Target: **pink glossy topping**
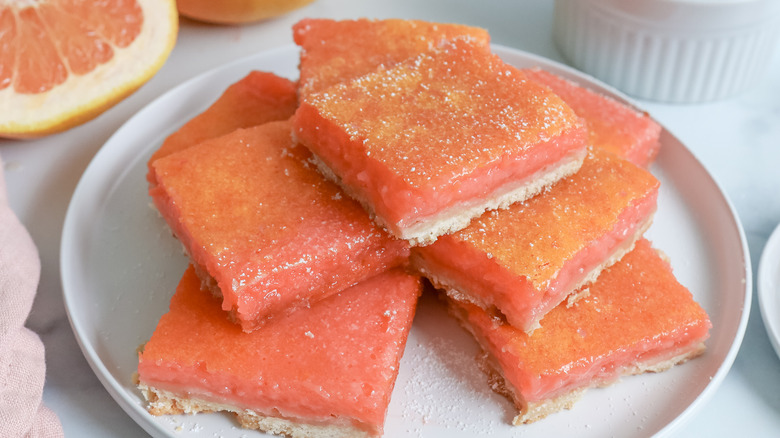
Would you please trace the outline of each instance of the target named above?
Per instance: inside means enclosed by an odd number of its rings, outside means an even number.
[[[625,250],[631,246],[655,211],[659,181],[647,171],[601,150],[592,150],[577,173],[556,184],[545,192],[522,203],[515,203],[507,209],[487,212],[460,231],[440,238],[431,245],[414,249],[432,274],[450,280],[446,286],[474,297],[486,307],[499,309],[515,327],[530,330],[550,310],[567,296],[595,269],[601,268],[616,251]]]
[[[297,106],[296,84],[288,79],[280,77],[272,73],[259,71],[252,71],[240,80],[230,85],[217,100],[201,113],[191,119],[175,132],[167,137],[159,149],[155,151],[149,161],[149,172],[147,178],[151,184],[155,184],[152,163],[162,157],[197,144],[205,140],[227,134],[237,129],[250,127],[273,121],[282,121],[291,118]]]
[[[706,313],[694,300],[690,292],[676,280],[668,263],[660,257],[647,240],[643,239],[622,260],[605,271],[589,289],[589,294],[570,307],[560,304],[541,321],[541,327],[530,335],[491,316],[476,306],[453,302],[458,313],[497,362],[504,376],[521,400],[532,402],[553,398],[577,388],[588,387],[610,382],[620,375],[631,371],[635,365],[650,365],[698,350],[699,345],[709,336],[710,321]]]
[[[483,29],[463,25],[399,19],[372,20],[368,19],[346,20],[314,19],[308,17],[293,25],[293,36],[295,41],[301,48],[299,91],[302,99],[314,92],[322,91],[335,84],[347,81],[371,72],[382,66],[387,67],[435,48],[445,42],[458,38],[471,38],[475,43],[487,46],[490,38],[488,32]]]
[[[200,290],[200,282],[191,266],[184,275],[171,302],[169,312],[162,317],[153,335],[140,354],[138,369],[140,382],[181,396],[228,404],[239,409],[251,409],[262,415],[279,416],[304,423],[353,425],[374,435],[381,435],[385,416],[421,288],[419,279],[397,270],[389,271],[321,301],[307,310],[277,319],[255,332],[246,333],[226,319],[218,300],[206,291]]]
[[[590,145],[604,149],[643,167],[648,167],[657,154],[660,147],[661,126],[649,116],[615,100],[579,85],[542,69],[524,69],[523,71],[532,79],[548,86],[557,94],[581,117],[585,119],[588,129]]]
[[[310,156],[308,150],[291,142],[289,122],[274,122],[260,126],[236,131],[157,160],[153,165],[158,185],[150,190],[157,207],[196,263],[216,280],[224,300],[223,309],[232,311],[245,330],[252,330],[273,315],[301,307],[350,286],[363,279],[404,263],[408,256],[408,244],[392,238],[374,224],[359,205],[342,194],[336,185],[327,181],[306,161]]]
[[[584,125],[569,107],[546,87],[526,79],[525,75],[482,47],[461,39],[433,51],[310,96],[301,104],[294,118],[296,136],[308,147],[364,202],[386,222],[402,228],[433,216],[447,207],[488,197],[498,188],[510,182],[524,180],[547,166],[553,165],[586,146]]]

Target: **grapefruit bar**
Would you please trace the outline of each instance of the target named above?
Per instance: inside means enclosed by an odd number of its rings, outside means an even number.
[[[507,324],[469,303],[449,300],[451,311],[476,338],[486,353],[481,364],[490,378],[493,389],[513,400],[519,412],[512,423],[530,423],[562,409],[569,409],[588,387],[605,386],[623,375],[662,371],[703,353],[711,325],[707,313],[694,301],[690,292],[675,279],[670,266],[651,246],[647,240],[643,239],[621,261],[606,270],[589,289],[589,295],[570,307],[561,303],[542,320],[542,327],[530,335]]]
[[[651,223],[657,204],[659,181],[646,170],[599,149],[592,149],[579,171],[536,197],[503,210],[487,212],[460,231],[440,238],[431,245],[412,249],[412,265],[454,299],[469,301],[493,313],[502,313],[511,325],[525,331],[532,331],[546,313],[554,308],[575,290],[596,279],[602,269],[614,263],[629,251]]]
[[[291,142],[291,122],[283,121],[235,131],[159,159],[153,163],[154,178],[159,183],[149,190],[156,206],[197,267],[200,275],[223,300],[223,306],[246,331],[251,331],[276,314],[294,310],[407,261],[409,249],[406,242],[394,239],[375,225],[357,203],[342,194],[336,185],[323,179],[314,167],[307,164],[308,150]]]
[[[389,66],[437,47],[447,41],[457,38],[470,38],[476,43],[488,46],[490,38],[487,31],[480,28],[456,24],[437,23],[415,20],[392,19],[378,20],[362,19],[350,20],[313,19],[309,18],[300,21],[293,26],[293,35],[295,43],[301,47],[299,70],[300,74],[298,92],[302,101],[311,93],[324,90],[331,86],[372,72],[380,66]]]
[[[176,132],[167,137],[159,149],[155,151],[149,160],[147,178],[151,184],[156,184],[151,166],[153,162],[162,157],[197,144],[205,140],[227,134],[239,128],[246,128],[273,121],[282,121],[290,118],[297,107],[296,83],[272,73],[259,71],[252,71],[247,75],[229,86],[215,102],[205,110],[180,127]]]
[[[139,354],[138,385],[148,402],[148,410],[155,415],[224,411],[235,413],[243,427],[292,436],[380,436],[421,287],[420,279],[396,269],[379,275],[312,305],[310,309],[277,319],[253,333],[245,333],[225,318],[217,299],[202,289],[191,266],[184,275],[170,304],[170,311],[162,317],[151,338]]]
[[[395,236],[416,244],[428,244],[440,235],[461,229],[487,209],[501,208],[530,197],[556,181],[578,170],[586,153],[586,132],[583,122],[561,99],[546,87],[527,79],[522,72],[506,64],[484,46],[457,39],[432,51],[308,96],[300,105],[293,119],[297,138],[314,153],[321,171],[339,184],[371,213],[375,220]]]
[[[645,113],[641,113],[626,105],[545,70],[536,68],[522,70],[531,78],[550,87],[558,95],[580,116],[585,119],[588,128],[589,144],[596,147],[602,148],[643,167],[649,166],[657,154],[660,147],[661,126]]]

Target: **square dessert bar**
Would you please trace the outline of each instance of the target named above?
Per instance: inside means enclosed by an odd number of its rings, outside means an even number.
[[[407,261],[409,249],[407,242],[394,239],[374,224],[358,203],[343,195],[336,185],[324,179],[307,161],[311,156],[307,149],[292,142],[290,121],[283,121],[238,130],[156,160],[152,168],[157,185],[149,189],[154,203],[195,264],[199,274],[223,300],[223,306],[246,331],[251,331],[275,315],[308,306],[315,301]]]
[[[530,78],[548,86],[566,102],[579,116],[585,119],[589,135],[589,144],[609,151],[640,166],[648,167],[656,156],[660,147],[661,126],[646,113],[640,112],[622,103],[549,72],[538,68],[523,70]]]
[[[379,275],[312,305],[310,309],[279,318],[253,333],[246,333],[226,319],[218,299],[200,288],[200,281],[191,266],[184,275],[170,304],[170,311],[162,317],[151,338],[139,354],[138,385],[147,401],[149,411],[155,415],[223,411],[235,413],[243,427],[292,436],[334,436],[364,437],[381,435],[387,409],[421,289],[420,279],[396,269]]]
[[[650,225],[657,206],[658,180],[646,170],[602,150],[592,149],[579,171],[529,200],[511,205],[507,209],[488,212],[473,221],[463,230],[441,237],[431,245],[412,249],[411,265],[454,299],[468,301],[494,313],[501,312],[509,323],[520,330],[531,331],[537,327],[542,317],[578,288],[595,280],[604,268],[614,263],[629,251]]]
[[[488,46],[490,38],[487,31],[480,28],[456,24],[436,23],[417,20],[388,19],[382,20],[367,19],[347,20],[314,19],[302,19],[293,26],[293,35],[295,43],[301,47],[300,65],[299,96],[302,100],[311,93],[324,90],[331,86],[372,72],[380,66],[387,67],[435,48],[444,42],[457,38],[471,38],[475,43]]]
[[[204,111],[188,121],[175,132],[166,138],[160,148],[154,152],[148,162],[149,171],[146,177],[151,184],[155,184],[152,163],[162,157],[197,144],[205,140],[227,134],[239,128],[246,128],[273,121],[282,121],[290,118],[297,107],[296,83],[272,73],[259,71],[253,71],[228,87],[217,100]]]
[[[530,334],[509,325],[472,304],[450,300],[450,310],[475,337],[486,353],[481,364],[490,378],[494,390],[512,399],[519,412],[513,424],[533,422],[562,409],[570,409],[586,388],[608,385],[623,375],[662,371],[699,355],[704,351],[711,324],[706,313],[694,300],[690,292],[675,279],[670,266],[651,246],[647,240],[643,239],[621,261],[604,271],[596,282],[589,287],[589,293],[570,307],[564,304],[559,305],[544,318],[539,329]]]
[[[308,96],[300,105],[293,119],[295,136],[314,153],[321,171],[337,182],[369,211],[375,220],[395,236],[415,244],[429,244],[439,236],[462,228],[486,210],[501,208],[533,196],[554,182],[578,170],[586,153],[586,130],[583,122],[558,96],[503,61],[484,46],[457,39],[432,51]]]

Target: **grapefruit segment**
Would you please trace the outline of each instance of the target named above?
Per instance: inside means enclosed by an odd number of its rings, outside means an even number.
[[[16,57],[16,48],[13,43],[16,39],[18,31],[16,21],[10,8],[6,7],[0,7],[0,29],[3,29],[0,33],[0,90],[10,86],[13,75],[13,68]]]
[[[30,7],[20,11],[18,16],[20,24],[17,43],[14,51],[18,55],[13,59],[16,66],[14,78],[12,85],[15,92],[23,94],[35,94],[45,92],[66,81],[68,75],[67,68],[62,60],[37,8]]]
[[[48,27],[50,34],[64,65],[70,73],[77,75],[87,74],[93,70],[99,65],[108,62],[114,55],[111,43],[97,30],[83,19],[51,4],[39,4],[38,11],[43,21]],[[52,87],[47,88],[31,92],[43,92]],[[20,74],[19,77],[28,77],[33,75]]]
[[[64,7],[84,18],[89,27],[108,41],[112,45],[123,48],[129,46],[138,36],[142,31],[144,22],[150,19],[143,14],[146,7],[143,3],[136,0],[126,0],[104,1],[90,3],[77,0],[64,0]]]

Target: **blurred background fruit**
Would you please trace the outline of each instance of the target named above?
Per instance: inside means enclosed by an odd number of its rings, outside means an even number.
[[[219,24],[239,24],[262,20],[278,16],[312,3],[315,0],[178,0],[177,4],[180,14],[188,18],[200,21]]]

